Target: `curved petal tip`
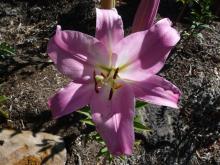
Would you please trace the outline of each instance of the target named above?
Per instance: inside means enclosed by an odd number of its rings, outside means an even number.
[[[62,29],[60,25],[57,25],[56,30],[57,31],[61,31]]]

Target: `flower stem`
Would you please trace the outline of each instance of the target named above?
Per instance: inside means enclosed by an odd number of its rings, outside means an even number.
[[[115,1],[117,0],[101,0],[101,8],[104,9],[110,9],[115,8]]]

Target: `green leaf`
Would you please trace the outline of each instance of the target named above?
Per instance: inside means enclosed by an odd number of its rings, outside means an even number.
[[[140,109],[146,107],[147,105],[147,103],[139,100],[136,101],[136,106],[135,107],[136,109]]]
[[[101,157],[101,156],[105,157],[108,162],[111,163],[113,161],[113,157],[108,150],[109,149],[105,146],[103,147],[99,150],[99,151],[97,155],[97,157]]]
[[[203,28],[208,29],[212,29],[209,25],[205,24],[201,24],[203,25],[199,25]]]
[[[97,157],[106,156],[108,156],[109,152],[107,147],[105,146],[103,147],[102,147],[99,151],[97,155]]]
[[[6,119],[10,118],[9,117],[9,116],[8,112],[4,111],[5,110],[0,109],[0,116],[1,116]]]
[[[86,116],[87,117],[91,119],[92,118],[91,113],[89,107],[85,107],[81,109],[82,110],[76,111],[79,113]]]
[[[142,124],[138,122],[134,121],[134,128],[140,130],[147,130],[147,127],[146,127]]]
[[[141,123],[141,117],[138,115],[136,115],[134,119],[135,122],[137,122]]]
[[[15,55],[15,49],[11,47],[11,46],[4,42],[2,43],[0,43],[0,56],[4,56],[2,57],[9,55]]]
[[[107,147],[103,147],[102,149],[101,147],[100,153],[103,153],[101,154],[106,153],[108,152],[108,148]]]
[[[135,140],[135,145],[138,146],[140,145],[142,141],[140,140]]]
[[[126,157],[122,155],[123,156],[119,156],[119,159],[123,161],[125,161],[125,159]]]
[[[141,117],[138,115],[136,115],[134,119],[134,126],[135,132],[140,133],[142,133],[144,131],[151,131],[151,129],[150,129],[144,125],[142,124]]]
[[[92,120],[92,119],[87,118],[85,119],[79,120],[82,122],[88,125],[95,126]]]
[[[100,144],[105,145],[105,143],[99,134],[97,132],[97,136],[93,138],[95,139],[94,140]]]
[[[99,132],[93,131],[95,132],[90,133],[90,137],[92,140],[99,141],[103,141],[101,137],[98,133]]]
[[[1,109],[1,106],[0,109],[0,116],[2,116],[4,118],[8,119],[9,117],[9,116],[8,112],[5,111]],[[5,96],[0,96],[0,103],[1,103],[7,100],[8,98]]]
[[[150,132],[152,130],[150,129],[144,125],[139,122],[134,121],[134,126],[135,132],[140,133],[144,132],[142,131],[146,131]]]
[[[8,98],[5,96],[0,96],[0,103],[6,101]]]

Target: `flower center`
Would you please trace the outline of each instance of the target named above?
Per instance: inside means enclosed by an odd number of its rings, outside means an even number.
[[[100,74],[96,74],[96,70],[95,72],[94,70],[93,77],[95,84],[95,92],[98,93],[99,93],[99,91],[103,86],[107,86],[110,87],[109,96],[109,100],[111,100],[113,96],[114,91],[122,87],[122,84],[118,83],[117,82],[118,75],[119,69],[120,68],[112,68],[104,71],[108,71],[106,72],[101,72]]]

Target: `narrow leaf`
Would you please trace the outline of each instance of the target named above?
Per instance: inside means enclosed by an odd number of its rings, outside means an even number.
[[[81,109],[82,110],[76,111],[79,113],[86,116],[86,117],[91,118],[92,118],[89,107],[85,107]]]
[[[136,107],[135,105],[136,109],[140,109],[146,107],[147,105],[147,103],[139,100],[136,101]]]
[[[4,56],[7,55],[15,55],[15,49],[13,48],[9,45],[4,42],[2,43],[0,43],[0,55]]]
[[[142,133],[140,132],[147,131],[152,131],[144,125],[138,122],[135,122],[134,120],[134,126],[135,132]]]
[[[94,126],[95,126],[92,120],[88,118],[80,120],[82,122],[89,125]]]
[[[0,96],[0,103],[6,101],[8,98],[5,96]]]
[[[5,110],[0,109],[0,116],[1,116],[6,119],[10,118],[9,117],[9,116],[8,112],[4,111]]]

